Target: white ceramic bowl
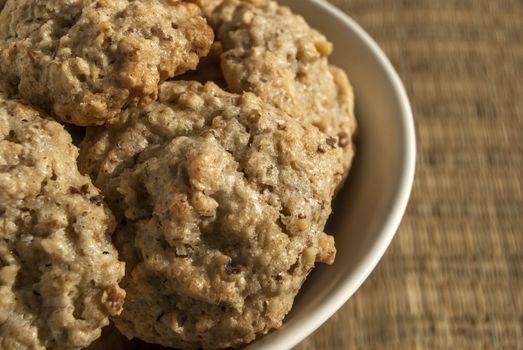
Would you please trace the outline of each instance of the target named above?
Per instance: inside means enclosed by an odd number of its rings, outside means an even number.
[[[334,53],[330,61],[347,72],[355,91],[358,126],[357,154],[348,181],[339,194],[329,225],[330,232],[335,235],[338,253],[334,266],[318,266],[308,278],[282,328],[273,332],[250,345],[247,349],[289,349],[304,339],[336,312],[355,292],[369,275],[385,252],[397,230],[407,205],[413,182],[415,167],[415,135],[412,114],[407,95],[397,74],[384,54],[370,36],[347,15],[323,0],[280,0],[286,5],[305,17],[309,24],[318,29],[334,43]]]

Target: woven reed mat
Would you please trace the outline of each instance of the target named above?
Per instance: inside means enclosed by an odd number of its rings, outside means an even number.
[[[332,349],[523,349],[523,0],[331,0],[361,24],[377,41],[388,55],[404,81],[412,102],[417,130],[418,152],[417,172],[412,198],[403,223],[389,250],[372,275],[357,293],[331,320],[298,346],[296,350]]]

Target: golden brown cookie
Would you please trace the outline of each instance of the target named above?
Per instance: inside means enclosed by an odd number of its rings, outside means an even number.
[[[51,0],[47,1],[31,0],[8,0],[0,16],[0,77],[12,95],[18,95],[36,105],[51,111],[63,121],[79,125],[100,125],[113,117],[123,108],[130,105],[146,106],[157,98],[158,84],[162,81],[196,67],[200,57],[207,54],[213,39],[213,33],[197,6],[182,1],[148,0]]]
[[[213,6],[209,17],[222,46],[221,66],[225,80],[232,92],[251,92],[299,120],[316,126],[324,133],[328,135],[345,150],[344,168],[348,171],[354,154],[353,135],[356,129],[356,121],[354,115],[354,96],[346,74],[341,70],[328,64],[328,57],[332,51],[332,44],[321,34],[309,26],[301,16],[293,14],[291,10],[272,1],[261,0],[257,1],[224,0],[217,6]],[[207,2],[202,0],[204,8]]]
[[[305,278],[317,261],[332,262],[335,252],[333,240],[322,232],[331,208],[331,198],[343,175],[343,152],[337,143],[314,127],[299,121],[250,93],[239,95],[225,92],[213,83],[167,82],[160,87],[160,100],[143,109],[130,109],[123,114],[118,124],[90,129],[81,149],[80,165],[103,190],[120,223],[116,244],[127,264],[127,273],[123,283],[127,296],[124,312],[114,320],[120,331],[129,337],[137,337],[149,342],[177,348],[216,348],[242,345],[280,326]]]
[[[108,316],[121,313],[125,294],[118,284],[124,274],[124,264],[118,260],[118,255],[111,242],[110,234],[114,228],[114,218],[104,203],[99,191],[93,186],[89,178],[80,174],[76,166],[77,149],[72,145],[70,136],[59,124],[27,106],[0,96],[0,349],[79,349],[87,346],[100,336],[101,328],[109,323]]]

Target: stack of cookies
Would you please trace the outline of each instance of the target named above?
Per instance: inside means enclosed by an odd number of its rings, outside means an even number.
[[[327,62],[333,45],[287,8],[269,0],[8,0],[0,3],[0,264],[0,349],[80,349],[91,345],[111,319],[124,336],[175,348],[223,348],[240,346],[280,326],[304,280],[316,262],[332,264],[335,256],[334,238],[323,232],[333,197],[349,171],[354,152],[352,140],[356,128],[352,91],[345,73]]]

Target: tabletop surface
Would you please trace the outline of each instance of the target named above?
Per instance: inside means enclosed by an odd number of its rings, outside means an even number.
[[[390,248],[371,276],[342,309],[310,337],[297,346],[296,350],[329,349],[523,349],[523,0],[330,0],[363,26],[377,41],[389,57],[404,82],[412,103],[417,131],[418,152],[416,177],[410,204],[400,229]]]

